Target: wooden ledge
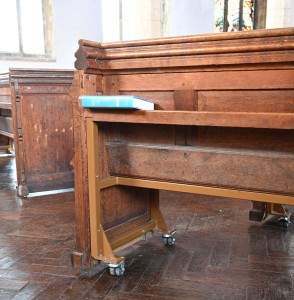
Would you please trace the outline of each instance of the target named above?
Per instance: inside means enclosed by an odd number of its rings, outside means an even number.
[[[14,134],[6,131],[4,131],[0,129],[0,134],[8,137],[13,139],[14,138]]]
[[[285,129],[294,129],[294,113],[264,113],[242,112],[210,112],[188,111],[145,111],[115,110],[86,110],[85,116],[91,118],[96,122],[132,123],[151,124],[183,125],[206,126],[229,127],[254,128]]]
[[[10,80],[13,84],[16,80],[20,83],[28,84],[32,83],[33,84],[39,83],[44,84],[56,84],[60,85],[62,84],[71,85],[73,78],[74,74],[74,70],[72,69],[34,69],[14,68],[10,68]]]
[[[0,102],[0,109],[6,109],[11,110],[12,106],[11,103],[4,102]]]

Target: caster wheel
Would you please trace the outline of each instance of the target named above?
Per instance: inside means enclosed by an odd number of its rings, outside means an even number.
[[[109,269],[111,275],[114,275],[112,276],[116,275],[115,270],[115,268],[111,267]]]
[[[109,264],[109,270],[111,275],[116,276],[122,276],[124,273],[125,269],[124,265],[124,261],[121,262],[117,264]]]
[[[164,245],[170,246],[175,245],[175,237],[171,236],[173,235],[168,235],[166,234],[162,236]]]
[[[124,273],[125,269],[123,268],[124,269],[120,268],[116,268],[115,271],[115,275],[118,276],[122,276]]]
[[[290,222],[289,218],[287,217],[282,217],[280,218],[279,218],[278,222],[282,227],[287,228],[289,226]]]

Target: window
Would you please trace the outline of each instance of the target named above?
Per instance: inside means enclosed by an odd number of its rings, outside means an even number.
[[[33,57],[42,58],[51,57],[51,48],[49,43],[50,27],[48,15],[49,0],[0,0],[0,56],[11,57],[19,57],[23,58],[27,57],[31,58]]]
[[[256,0],[216,0],[216,6],[215,31],[218,32],[229,31],[227,32],[236,31],[243,31],[255,29],[256,2]]]

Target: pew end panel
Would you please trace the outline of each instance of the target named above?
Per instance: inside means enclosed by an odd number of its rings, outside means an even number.
[[[148,238],[150,231],[158,225],[168,231],[167,226],[158,208],[158,191],[151,189],[147,190],[142,188],[118,186],[109,175],[106,160],[93,158],[99,152],[99,157],[106,155],[104,140],[115,139],[120,135],[117,131],[118,125],[110,125],[105,122],[99,125],[89,121],[93,119],[87,117],[77,101],[74,102],[74,110],[75,128],[74,132],[75,152],[75,187],[76,209],[76,248],[72,255],[72,263],[75,268],[94,268],[97,263],[102,260],[116,265],[123,262],[123,258],[116,256],[112,249],[116,249],[136,239]],[[89,75],[82,72],[76,72],[72,91],[76,96],[76,100],[79,95],[93,95],[101,93],[102,83],[102,77]],[[89,154],[88,149],[90,140],[86,138],[93,130],[97,134],[99,126],[99,141],[95,142],[95,146],[99,150],[93,151]],[[95,178],[99,173],[99,180],[89,180],[89,173],[96,174],[90,177]],[[90,234],[90,223],[92,227],[99,226],[99,231],[93,229]],[[92,130],[87,129],[86,123],[93,124]],[[84,184],[85,181],[93,186],[93,188],[88,189],[88,184]],[[93,206],[100,207],[101,209],[88,209]],[[92,199],[99,195],[97,201]],[[92,201],[89,200],[89,193],[91,197]],[[92,210],[92,216],[89,215]]]
[[[294,205],[293,176],[294,130],[294,50],[293,46],[294,28],[281,29],[205,35],[113,43],[98,43],[82,40],[77,54],[76,68],[81,69],[76,92],[76,103],[79,115],[75,128],[84,134],[83,138],[77,136],[80,152],[75,158],[77,175],[76,187],[83,192],[76,196],[76,207],[83,207],[84,213],[77,218],[77,226],[80,230],[76,238],[79,257],[83,258],[75,267],[91,267],[93,254],[89,244],[99,245],[98,238],[93,242],[92,232],[105,222],[110,226],[104,232],[111,249],[116,249],[110,244],[120,233],[117,228],[122,228],[125,235],[129,228],[127,224],[134,218],[133,209],[142,214],[139,207],[134,208],[137,198],[134,194],[134,188],[140,193],[150,193],[167,190],[241,199],[253,202],[253,211],[249,218],[256,221],[258,214],[262,214],[262,219],[272,212],[285,219],[289,217],[283,205]],[[129,111],[82,109],[77,100],[79,95],[125,95],[130,94],[155,102],[155,111]],[[116,211],[116,207],[126,207],[125,219]],[[163,230],[172,233],[162,216]],[[157,203],[151,198],[140,196],[147,203]],[[150,214],[151,206],[145,206],[145,215]],[[113,207],[113,216],[109,216],[109,207]],[[96,256],[93,261],[105,260]],[[122,243],[129,243],[129,238]],[[88,90],[84,86],[92,86]]]
[[[72,99],[69,94],[73,78],[74,70],[34,69],[15,69],[11,68],[2,81],[4,87],[0,93],[0,98],[1,114],[9,110],[10,114],[8,118],[10,127],[9,137],[13,139],[16,164],[17,186],[18,194],[23,197],[38,192],[46,192],[54,190],[62,190],[74,187],[73,169],[71,161],[73,158],[73,122]]]

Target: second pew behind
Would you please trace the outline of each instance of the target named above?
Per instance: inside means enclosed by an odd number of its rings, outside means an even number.
[[[74,70],[46,69],[16,69],[10,68],[9,73],[2,75],[2,87],[0,90],[0,101],[1,115],[0,124],[6,126],[5,133],[8,137],[14,141],[14,148],[16,163],[17,185],[18,194],[21,196],[27,196],[39,192],[46,192],[54,190],[72,189],[74,185],[73,167],[71,162],[74,154],[73,143],[73,126],[72,99],[70,95],[70,91],[74,74]]]
[[[0,74],[0,150],[5,152],[9,152],[12,148],[14,135],[13,135],[12,112],[11,101],[10,90],[9,77],[9,73],[2,73],[4,74]]]

